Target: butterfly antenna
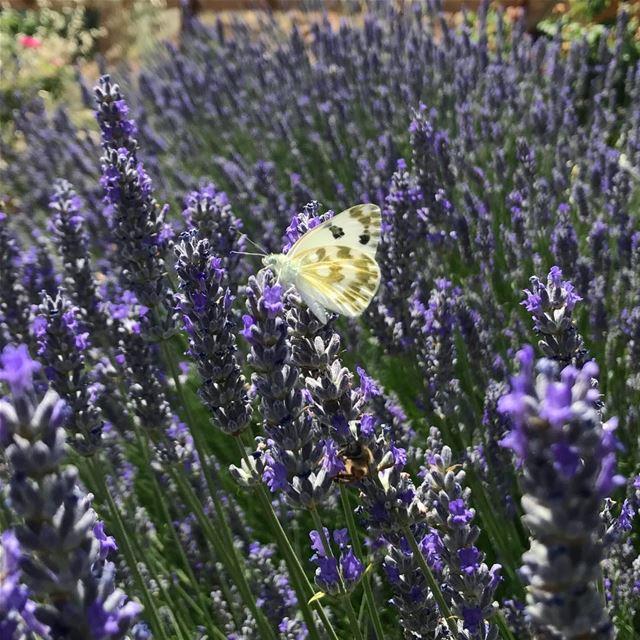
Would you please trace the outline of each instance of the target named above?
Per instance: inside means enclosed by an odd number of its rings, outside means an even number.
[[[254,256],[258,256],[263,257],[267,254],[262,253],[258,253],[248,252],[239,251],[231,250],[230,253],[233,254],[241,255]]]
[[[244,237],[246,240],[260,250],[263,253],[260,255],[267,255],[268,252],[262,247],[258,244],[252,240],[245,234]]]

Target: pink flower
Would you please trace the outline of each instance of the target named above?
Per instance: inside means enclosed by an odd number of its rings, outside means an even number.
[[[40,39],[36,37],[28,35],[21,35],[19,38],[19,42],[24,48],[35,49],[40,47],[42,43]]]

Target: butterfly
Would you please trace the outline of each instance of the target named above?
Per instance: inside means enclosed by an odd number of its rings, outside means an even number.
[[[263,265],[275,273],[279,282],[295,288],[314,315],[324,324],[328,318],[328,310],[350,317],[359,316],[367,308],[377,291],[380,283],[380,270],[375,258],[381,231],[381,215],[379,206],[371,204],[358,204],[336,215],[310,230],[297,240],[287,253],[271,254],[263,257]]]

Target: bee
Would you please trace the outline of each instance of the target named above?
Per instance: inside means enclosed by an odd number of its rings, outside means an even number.
[[[353,441],[338,451],[338,456],[345,466],[345,470],[338,472],[334,479],[338,482],[348,483],[358,481],[369,475],[371,466],[374,461],[373,453],[366,445],[358,441]]]

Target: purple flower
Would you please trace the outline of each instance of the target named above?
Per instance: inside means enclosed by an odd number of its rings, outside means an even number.
[[[458,550],[458,558],[462,571],[466,574],[471,575],[479,569],[481,557],[479,551],[474,545],[470,547],[466,547]]]
[[[366,371],[361,367],[357,366],[356,370],[360,378],[360,389],[364,397],[365,401],[368,401],[375,397],[380,396],[382,392],[374,379],[367,375]]]
[[[345,470],[344,462],[341,460],[338,454],[339,450],[338,446],[335,441],[331,439],[324,440],[324,458],[323,467],[329,476],[335,477],[337,473]]]
[[[341,550],[349,544],[349,538],[348,529],[344,528],[342,529],[338,529],[334,530],[333,535],[334,540]]]
[[[9,345],[3,350],[0,356],[0,380],[4,380],[8,385],[12,393],[19,394],[31,387],[33,379],[33,374],[37,372],[41,369],[41,365],[30,357],[28,349],[26,345],[22,344],[15,347]]]
[[[109,600],[96,600],[87,608],[87,622],[93,637],[97,640],[101,640],[115,636],[124,628],[129,628],[142,611],[142,606],[132,601],[127,601],[126,596],[115,590],[110,596]]]
[[[579,451],[565,442],[563,442],[552,445],[552,451],[554,458],[554,468],[565,476],[569,477],[574,475],[579,467],[580,463]]]
[[[37,620],[34,614],[36,604],[29,597],[29,589],[21,582],[21,573],[20,562],[23,554],[17,538],[13,530],[6,530],[0,536],[0,638],[7,638],[22,637],[31,632],[38,634],[43,637],[48,638],[49,628]]]
[[[540,415],[547,420],[553,426],[557,428],[572,418],[571,410],[572,399],[571,394],[571,386],[561,383],[552,382],[547,387],[543,405],[541,406]]]
[[[483,620],[483,615],[481,607],[463,607],[462,610],[463,627],[471,633],[476,634],[480,628]]]
[[[278,491],[286,489],[288,482],[288,475],[286,466],[282,463],[274,460],[272,456],[268,455],[266,457],[265,465],[262,477],[265,483],[273,494]]]
[[[467,508],[465,502],[462,498],[458,498],[449,502],[449,508],[452,525],[453,524],[457,526],[466,524],[472,520],[474,516],[473,511]]]
[[[179,278],[180,290],[175,299],[177,308],[182,315],[189,342],[189,353],[196,362],[202,382],[199,392],[200,398],[209,410],[213,423],[225,433],[235,435],[241,433],[248,425],[251,415],[251,409],[248,396],[245,390],[245,380],[238,362],[238,352],[234,330],[234,323],[230,314],[230,292],[225,285],[227,274],[220,260],[211,254],[211,248],[208,240],[200,238],[196,229],[181,235],[179,244],[175,247],[176,261],[175,267]]]
[[[373,415],[369,414],[364,414],[361,419],[360,424],[360,431],[363,436],[368,439],[373,437],[375,434],[376,423],[376,419]]]
[[[317,554],[322,557],[326,556],[326,551],[322,542],[322,537],[318,531],[314,530],[309,532],[309,537],[311,541],[311,547],[313,551]],[[329,536],[329,530],[323,527],[325,539]]]
[[[343,579],[349,585],[357,583],[362,575],[364,570],[364,565],[356,557],[351,548],[340,555],[340,568]]]
[[[307,406],[308,394],[296,360],[285,314],[285,303],[281,286],[276,284],[270,271],[262,270],[257,277],[251,277],[247,289],[247,308],[252,324],[245,318],[245,325],[250,327],[245,333],[251,346],[248,361],[253,370],[252,382],[259,398],[264,430],[267,436],[267,452],[265,456],[265,471],[261,474],[272,490],[283,490],[289,504],[298,507],[318,505],[332,491],[334,483],[326,468],[324,438],[316,428],[314,416]],[[328,463],[332,456],[330,450]]]
[[[584,611],[583,628],[590,629],[611,630],[611,624],[597,594],[597,579],[605,547],[601,534],[601,515],[604,498],[624,480],[615,473],[617,444],[612,429],[602,422],[599,394],[593,384],[598,369],[594,363],[587,363],[580,369],[569,365],[559,375],[557,364],[548,360],[540,360],[534,373],[529,358],[524,358],[522,372],[512,380],[513,390],[498,407],[513,420],[512,435],[503,442],[516,453],[522,468],[524,519],[531,533],[530,548],[523,556],[522,574],[528,584],[536,584],[528,600],[527,612],[535,623],[543,625],[552,620],[557,631],[573,629],[573,611]],[[553,277],[557,280],[560,276],[555,271]]]
[[[442,540],[439,534],[434,530],[425,535],[420,542],[420,547],[430,567],[439,572],[442,570],[442,553],[444,549]]]
[[[208,241],[212,255],[216,256],[216,268],[222,268],[229,276],[228,286],[235,295],[237,289],[237,284],[242,275],[241,264],[241,252],[246,251],[245,237],[242,233],[243,223],[234,215],[228,198],[225,192],[219,190],[212,184],[208,184],[196,191],[191,192],[186,199],[183,215],[189,226],[193,229],[197,229],[199,237]]]
[[[105,560],[112,551],[115,552],[118,548],[114,537],[106,534],[104,530],[104,523],[100,521],[94,525],[93,532],[100,545],[100,551],[99,555],[102,560]]]
[[[24,582],[34,598],[34,604],[24,603],[23,617],[29,626],[45,619],[57,637],[79,637],[111,638],[119,634],[125,634],[141,610],[140,605],[129,600],[114,585],[114,565],[103,560],[107,550],[115,546],[113,539],[106,537],[91,506],[91,495],[84,494],[75,467],[62,465],[66,455],[65,434],[61,425],[64,419],[64,404],[54,390],[47,390],[43,395],[28,382],[29,375],[23,373],[20,385],[14,386],[9,397],[0,401],[0,420],[5,432],[2,444],[11,498],[12,519],[16,522],[14,539],[8,532],[2,538],[4,561],[8,569],[16,569],[18,549],[16,539],[22,543],[19,562]],[[21,351],[21,368],[28,367],[26,350],[6,347],[1,358],[3,366],[12,361],[12,351]],[[0,583],[0,597],[5,596],[7,584],[3,579]],[[95,601],[88,601],[87,594],[91,594]],[[4,574],[4,567],[0,566],[0,577]]]
[[[321,535],[315,530],[310,532],[311,548],[315,552],[311,559],[318,567],[315,576],[316,584],[326,593],[334,595],[345,591],[350,592],[359,581],[364,571],[364,566],[355,555],[349,543],[349,538],[347,529],[334,530],[333,537],[340,550],[339,560],[333,554],[333,550],[325,548]],[[323,527],[325,541],[329,545],[330,537],[328,529]]]
[[[54,299],[46,295],[39,309],[44,324],[38,339],[39,347],[38,354],[45,367],[46,373],[52,387],[67,403],[69,408],[69,417],[67,423],[69,441],[76,450],[83,455],[92,455],[101,444],[103,422],[101,418],[101,411],[95,400],[95,388],[92,389],[89,374],[85,368],[87,356],[84,352],[88,346],[88,332],[81,331],[83,327],[78,317],[79,311],[60,290]]]
[[[141,302],[151,308],[165,303],[167,289],[165,259],[167,244],[164,217],[167,209],[158,205],[153,196],[152,180],[136,157],[137,141],[129,135],[133,127],[121,118],[122,109],[112,108],[115,102],[121,103],[123,98],[117,85],[111,84],[109,76],[103,76],[95,89],[98,108],[97,119],[101,126],[103,153],[101,160],[102,173],[101,182],[105,195],[105,201],[111,208],[111,234],[118,247],[115,257],[120,267],[120,278],[123,285],[133,290]]]
[[[521,303],[532,314],[534,321],[534,329],[542,338],[539,345],[545,355],[556,360],[562,365],[573,364],[581,366],[589,360],[582,338],[578,332],[572,319],[572,313],[577,302],[583,299],[576,293],[572,283],[562,280],[562,273],[558,266],[553,266],[548,275],[546,285],[535,276],[530,279],[532,289],[524,290],[527,299]]]
[[[343,414],[337,414],[332,416],[331,421],[331,425],[334,431],[336,437],[342,440],[347,439],[350,433],[349,429],[349,425],[346,418]]]
[[[333,557],[324,557],[320,555],[316,557],[315,562],[318,566],[315,575],[315,580],[317,584],[324,592],[332,594],[338,593],[340,589],[340,573],[338,569],[338,561]]]
[[[495,565],[490,570],[484,560],[484,553],[474,544],[480,533],[478,526],[472,522],[476,513],[469,506],[471,491],[464,486],[466,473],[453,464],[451,448],[442,444],[439,432],[432,427],[429,442],[433,448],[424,455],[427,461],[423,483],[417,488],[415,501],[410,512],[420,514],[438,537],[431,537],[426,545],[433,558],[434,568],[438,571],[451,611],[464,620],[464,610],[470,608],[471,603],[482,603],[479,609],[488,631],[494,633],[495,625],[491,620],[495,613],[493,598],[497,585],[496,576],[501,566]]]
[[[251,328],[256,324],[254,320],[251,316],[247,314],[242,314],[243,328],[241,333],[248,341],[251,340],[252,335],[251,332]]]
[[[635,507],[632,501],[627,498],[624,501],[618,519],[618,524],[621,529],[625,531],[632,531],[634,519],[637,514],[637,507]]]
[[[7,530],[0,537],[0,614],[7,617],[13,611],[19,614],[26,604],[28,590],[21,584],[19,562],[21,555],[19,543],[13,531]]]
[[[282,298],[283,290],[281,285],[276,284],[272,286],[265,286],[263,295],[264,295],[263,301],[264,307],[267,312],[268,317],[273,318],[283,310]]]
[[[401,447],[396,447],[395,443],[391,442],[389,446],[389,450],[393,457],[393,461],[395,466],[399,468],[404,468],[407,462],[407,450]]]

